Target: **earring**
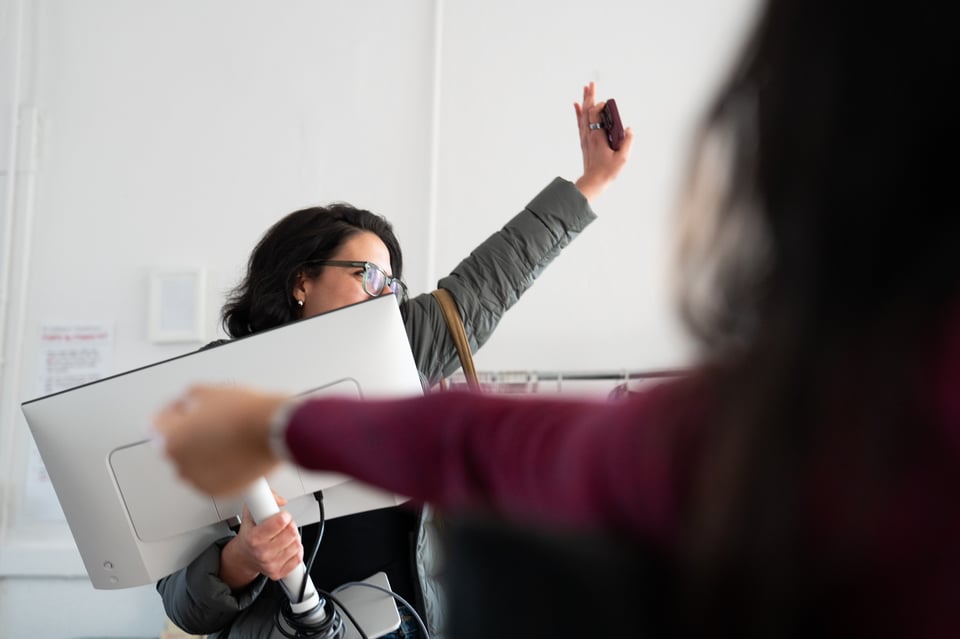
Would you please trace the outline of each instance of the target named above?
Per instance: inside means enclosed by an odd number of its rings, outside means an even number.
[[[304,306],[304,302],[301,298],[297,300],[298,306],[302,308]]]

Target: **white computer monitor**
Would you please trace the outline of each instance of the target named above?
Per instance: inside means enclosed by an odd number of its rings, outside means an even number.
[[[214,540],[229,534],[228,520],[242,512],[240,498],[210,498],[183,482],[158,448],[149,441],[149,427],[156,412],[194,383],[228,383],[293,394],[336,394],[359,398],[408,396],[422,393],[422,386],[394,296],[384,296],[204,350],[177,357],[23,403],[22,408],[94,588],[112,589],[146,585],[186,565]],[[273,489],[291,501],[287,506],[299,525],[318,521],[319,511],[313,492],[323,490],[325,515],[330,518],[401,503],[404,498],[383,492],[336,474],[306,472],[286,464],[267,478]]]

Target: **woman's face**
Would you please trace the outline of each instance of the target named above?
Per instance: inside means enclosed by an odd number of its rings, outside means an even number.
[[[362,268],[335,266],[324,266],[319,275],[313,278],[308,278],[302,275],[298,279],[294,292],[295,298],[304,300],[301,317],[307,318],[352,304],[371,299],[362,286]],[[362,231],[352,235],[330,256],[329,260],[372,262],[384,270],[389,276],[393,276],[388,248],[377,235],[368,231]],[[385,288],[384,294],[389,294],[389,288]]]

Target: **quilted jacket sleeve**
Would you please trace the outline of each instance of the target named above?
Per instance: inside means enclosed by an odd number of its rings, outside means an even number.
[[[161,596],[167,616],[182,630],[195,634],[210,634],[227,627],[254,602],[267,582],[267,578],[261,575],[240,593],[233,593],[228,585],[220,579],[220,552],[230,537],[219,540],[210,546],[186,567],[160,580],[156,587]]]
[[[439,281],[438,286],[449,290],[457,302],[472,350],[476,352],[488,339],[504,314],[533,283],[546,266],[596,217],[586,200],[573,183],[561,178],[556,178],[516,216],[472,251],[451,273]],[[460,366],[453,341],[450,337],[438,304],[428,293],[411,299],[407,308],[406,327],[417,366],[431,385],[451,374]]]

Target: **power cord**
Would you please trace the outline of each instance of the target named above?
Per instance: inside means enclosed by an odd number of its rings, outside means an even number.
[[[346,627],[341,616],[333,603],[333,599],[326,593],[317,588],[317,592],[322,598],[325,615],[324,619],[319,623],[306,621],[305,618],[310,616],[314,611],[299,614],[292,611],[289,601],[283,603],[276,613],[275,626],[280,634],[289,639],[342,639],[345,635]],[[365,634],[361,632],[363,639],[368,639]]]
[[[342,610],[356,627],[362,639],[368,639],[356,621],[337,599],[330,594],[318,589],[316,593],[322,597],[320,605],[324,611],[324,618],[318,622],[307,621],[314,615],[315,609],[301,613],[297,613],[293,611],[289,600],[284,602],[277,611],[275,619],[275,626],[280,634],[289,639],[341,639],[346,636],[346,626],[339,611]],[[319,529],[306,562],[304,575],[298,599],[302,601],[305,595],[307,580],[318,552],[325,528],[325,514],[322,491],[313,493],[318,503],[320,518],[318,523]]]
[[[323,536],[325,528],[325,514],[322,491],[315,491],[314,497],[318,504],[320,518],[318,523],[319,529],[315,539],[308,559],[305,565],[306,569],[305,574],[307,575],[311,574],[313,564],[316,558]],[[301,585],[300,600],[302,600],[305,594],[306,580],[304,580]],[[300,529],[302,539],[302,528],[301,531]]]
[[[326,616],[325,621],[319,624],[303,624],[297,617],[296,613],[284,613],[282,619],[278,610],[277,627],[279,632],[289,639],[342,639],[346,637],[347,627],[340,614],[341,610],[350,621],[362,639],[369,639],[359,623],[342,602],[329,592],[317,589],[317,593],[326,600],[325,608]],[[387,590],[370,584],[363,584],[388,592]],[[290,609],[289,602],[280,609]],[[418,616],[418,621],[422,624]],[[430,637],[425,635],[425,639]]]
[[[346,615],[362,639],[369,639],[363,629],[347,608],[331,593],[316,589],[320,596],[325,615],[321,622],[308,622],[304,619],[313,615],[313,610],[298,614],[293,612],[289,600],[283,603],[278,610],[275,619],[275,626],[282,635],[288,639],[344,639],[347,629],[340,612]],[[313,493],[319,508],[318,531],[305,564],[305,577],[301,586],[299,601],[304,599],[306,584],[306,576],[310,575],[325,531],[325,514],[322,491]],[[416,620],[424,639],[431,639],[426,625],[414,607],[400,595],[379,585],[362,582],[348,582],[337,587],[332,593],[336,593],[352,586],[360,586],[374,589],[392,597],[407,609]]]

